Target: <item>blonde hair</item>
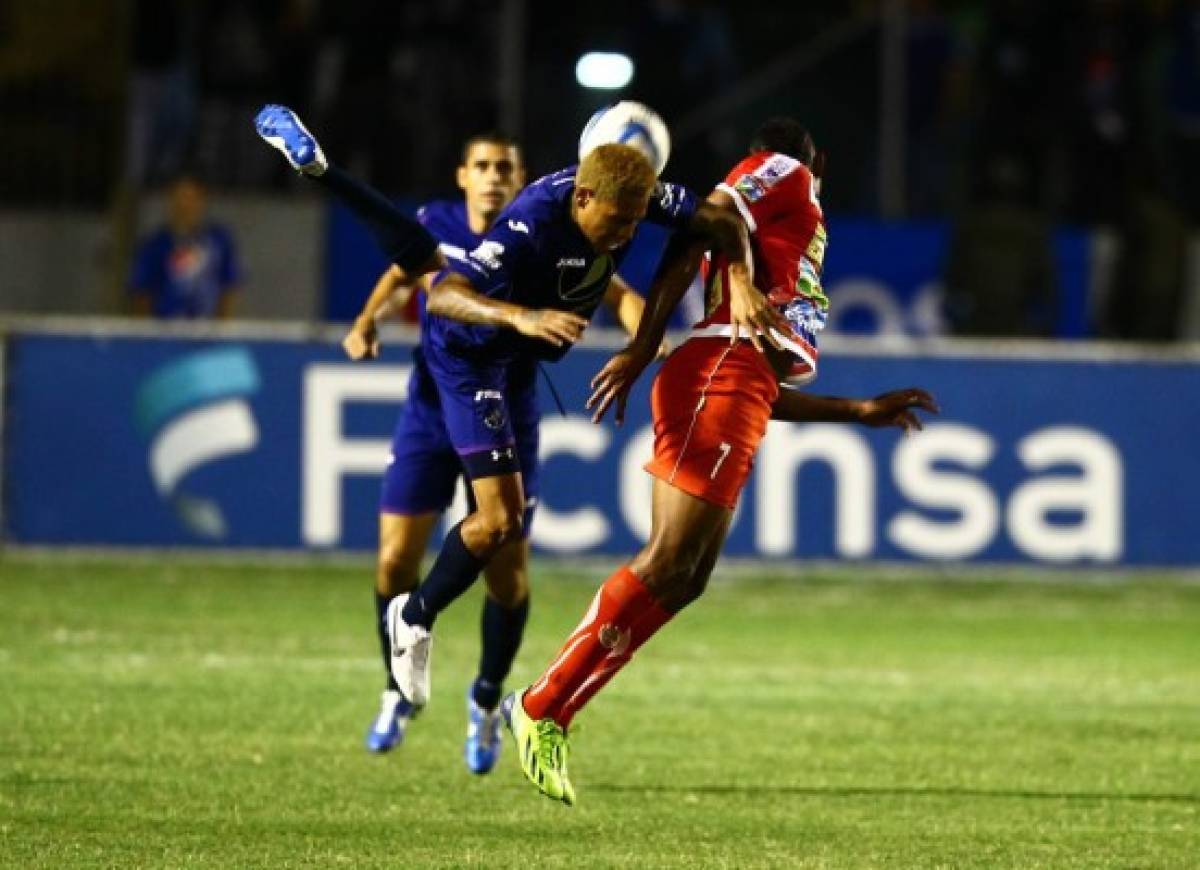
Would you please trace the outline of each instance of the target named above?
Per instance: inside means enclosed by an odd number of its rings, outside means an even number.
[[[575,179],[577,188],[582,187],[592,190],[597,198],[608,201],[648,200],[657,182],[655,171],[641,151],[631,146],[617,143],[599,145],[586,155],[578,166]]]

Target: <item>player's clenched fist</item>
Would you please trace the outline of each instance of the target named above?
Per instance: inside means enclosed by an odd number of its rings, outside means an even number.
[[[379,357],[380,347],[377,329],[373,320],[359,318],[342,341],[342,347],[349,358],[353,360],[371,359]]]
[[[546,341],[557,347],[576,342],[581,336],[588,322],[585,318],[570,312],[551,309],[526,309],[513,316],[513,326],[519,332],[528,336]]]

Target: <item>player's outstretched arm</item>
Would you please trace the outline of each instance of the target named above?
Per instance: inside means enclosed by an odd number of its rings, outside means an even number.
[[[820,396],[786,389],[782,390],[772,409],[772,419],[790,422],[818,422],[857,423],[873,427],[897,426],[906,432],[922,429],[922,421],[914,411],[921,410],[936,415],[940,410],[932,395],[919,387],[887,392],[866,400]]]
[[[605,293],[604,301],[611,308],[622,327],[631,339],[635,338],[645,310],[645,300],[636,290],[617,274],[614,274]],[[670,353],[670,344],[664,337],[657,349],[657,357],[663,359]]]
[[[635,336],[645,307],[645,300],[626,282],[617,273],[613,275],[605,292],[604,301],[612,310],[622,327],[631,338]]]
[[[593,411],[593,422],[599,422],[615,402],[615,419],[618,425],[622,424],[629,391],[647,365],[652,361],[662,346],[670,315],[695,277],[701,258],[709,243],[688,233],[676,233],[669,242],[651,287],[633,340],[628,347],[613,356],[591,381],[593,392],[585,406]]]
[[[573,313],[551,309],[531,309],[484,295],[478,292],[465,277],[454,272],[449,272],[428,290],[427,313],[466,323],[511,329],[527,336],[545,341],[557,347],[578,341],[587,325],[587,320]]]
[[[371,359],[378,357],[380,349],[377,326],[379,320],[404,307],[420,282],[429,280],[423,275],[415,279],[398,266],[392,265],[385,270],[377,281],[362,310],[355,320],[342,343],[343,349],[352,360]]]

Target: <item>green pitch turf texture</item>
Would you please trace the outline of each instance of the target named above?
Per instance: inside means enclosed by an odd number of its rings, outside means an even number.
[[[722,582],[645,650],[580,719],[571,765],[581,804],[573,810],[541,798],[520,776],[509,746],[492,776],[473,777],[462,764],[463,694],[477,657],[478,592],[474,590],[438,623],[432,704],[399,750],[370,757],[360,742],[376,707],[381,678],[371,622],[370,566],[345,564],[239,565],[179,560],[80,561],[9,556],[0,562],[0,867],[982,867],[1200,867],[1200,586],[1142,578],[1096,583],[1060,577],[1047,582],[911,579],[748,571]],[[535,604],[515,680],[533,678],[585,608],[600,573],[536,566]]]

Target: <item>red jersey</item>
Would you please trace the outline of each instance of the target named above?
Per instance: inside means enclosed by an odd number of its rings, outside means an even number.
[[[748,227],[754,260],[755,284],[775,306],[786,309],[802,299],[811,315],[802,317],[799,330],[800,344],[785,335],[776,337],[815,368],[815,351],[811,334],[821,327],[829,303],[821,288],[820,278],[827,241],[822,210],[817,196],[817,183],[808,167],[796,159],[781,153],[759,152],[746,157],[730,171],[718,188],[730,195]],[[730,335],[729,299],[723,290],[728,280],[725,258],[717,256],[706,268],[706,317],[692,328],[697,336]]]

